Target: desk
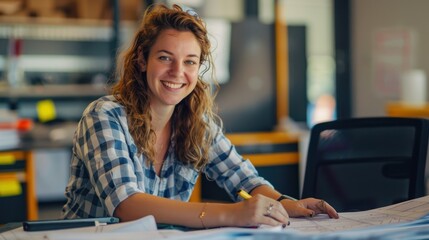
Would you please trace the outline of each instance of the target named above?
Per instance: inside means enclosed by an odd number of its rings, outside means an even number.
[[[38,216],[38,208],[35,187],[35,172],[32,152],[27,150],[18,150],[14,151],[4,151],[0,152],[0,184],[3,189],[3,192],[0,196],[0,224],[12,221],[21,221],[26,219],[35,220]],[[14,212],[13,217],[6,213]]]
[[[393,117],[412,117],[425,118],[429,118],[429,104],[427,104],[423,106],[416,106],[408,105],[398,102],[391,102],[393,103],[388,103],[386,107],[386,112],[388,116]]]
[[[244,239],[273,239],[286,240],[290,239],[301,240],[311,239],[315,240],[350,239],[360,240],[365,239],[429,239],[429,196],[428,196],[368,211],[339,213],[340,219],[331,219],[325,215],[318,215],[312,218],[291,218],[291,224],[284,230],[277,227],[264,227],[256,229],[250,228],[216,228],[204,230],[190,230],[184,227],[163,229],[158,227],[153,216],[147,216],[133,221],[107,225],[103,226],[60,230],[56,231],[26,232],[18,225],[0,227],[0,239],[16,240],[21,239],[46,240],[65,240],[84,239],[88,240],[123,239],[141,239],[145,240],[162,239]]]
[[[71,148],[71,136],[69,141],[54,141],[49,139],[49,133],[41,134],[46,130],[36,124],[31,133],[26,133],[21,135],[21,140],[16,146],[0,150],[0,225],[9,222],[15,222],[27,220],[38,220],[38,202],[36,190],[36,175],[34,150],[45,149]]]
[[[251,133],[237,133],[225,134],[230,140],[237,150],[245,159],[249,159],[258,170],[261,176],[268,180],[279,190],[297,198],[299,197],[299,181],[298,172],[299,156],[298,149],[299,135],[283,132],[255,132]],[[199,202],[203,200],[214,200],[229,201],[228,197],[221,195],[216,191],[217,185],[213,182],[206,181],[204,177],[200,176],[197,182],[190,201],[195,202]],[[272,167],[276,167],[275,172],[281,172],[282,179],[272,175]]]

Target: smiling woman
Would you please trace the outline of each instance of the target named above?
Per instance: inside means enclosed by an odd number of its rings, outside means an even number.
[[[328,203],[322,211],[317,205],[321,200],[311,198],[295,201],[281,198],[282,194],[275,190],[269,182],[259,176],[251,162],[241,156],[223,133],[222,122],[214,111],[214,85],[203,80],[203,75],[212,65],[208,35],[204,21],[194,13],[175,5],[171,8],[161,5],[153,5],[147,11],[130,47],[122,56],[123,61],[119,66],[118,72],[119,82],[113,87],[111,95],[103,97],[90,104],[84,112],[75,134],[70,179],[66,189],[67,202],[63,209],[64,218],[84,218],[110,216],[117,216],[124,222],[153,214],[158,223],[174,224],[194,228],[229,226],[255,226],[261,224],[280,226],[288,223],[289,216],[310,216],[323,212],[337,218],[336,212]],[[235,203],[212,203],[188,202],[201,172],[226,190]],[[254,197],[244,201],[235,193],[240,189],[250,192]],[[203,64],[206,71],[200,71]]]
[[[147,81],[151,94],[151,107],[163,107],[164,104],[168,112],[172,113],[175,105],[179,103],[184,98],[190,94],[195,87],[198,78],[199,62],[201,51],[199,44],[194,35],[190,32],[184,31],[180,31],[173,29],[168,29],[161,32],[158,38],[160,39],[153,45],[148,57],[147,61],[143,57],[141,49],[139,47],[139,62],[142,72],[147,72]],[[150,66],[146,62],[150,62]]]

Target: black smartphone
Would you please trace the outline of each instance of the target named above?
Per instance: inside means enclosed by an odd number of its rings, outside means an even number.
[[[46,220],[24,221],[23,226],[24,231],[36,231],[55,230],[73,228],[93,226],[108,224],[118,223],[120,219],[113,217],[104,217],[100,218],[92,218],[70,219],[64,219]]]

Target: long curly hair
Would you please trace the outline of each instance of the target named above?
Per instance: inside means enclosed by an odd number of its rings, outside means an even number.
[[[176,106],[172,117],[174,149],[180,161],[186,164],[192,164],[195,168],[200,169],[208,162],[209,149],[215,137],[215,133],[211,129],[212,123],[222,126],[222,122],[215,112],[214,99],[219,87],[212,73],[211,77],[213,84],[206,83],[202,77],[210,68],[214,68],[205,22],[192,11],[185,11],[178,5],[169,8],[161,4],[156,4],[149,7],[145,13],[140,26],[134,37],[130,47],[120,55],[116,74],[119,80],[112,88],[112,94],[126,109],[130,132],[137,146],[139,153],[144,155],[153,164],[155,157],[154,147],[156,140],[156,135],[151,125],[150,90],[148,86],[146,73],[142,73],[139,64],[139,47],[143,57],[147,61],[151,48],[155,43],[160,33],[166,29],[174,29],[180,31],[189,31],[193,33],[201,47],[200,66],[200,71],[195,89]]]

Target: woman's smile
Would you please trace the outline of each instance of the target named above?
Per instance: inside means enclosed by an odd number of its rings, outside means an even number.
[[[165,87],[172,89],[178,89],[182,88],[185,84],[181,83],[176,83],[168,81],[161,81]]]

